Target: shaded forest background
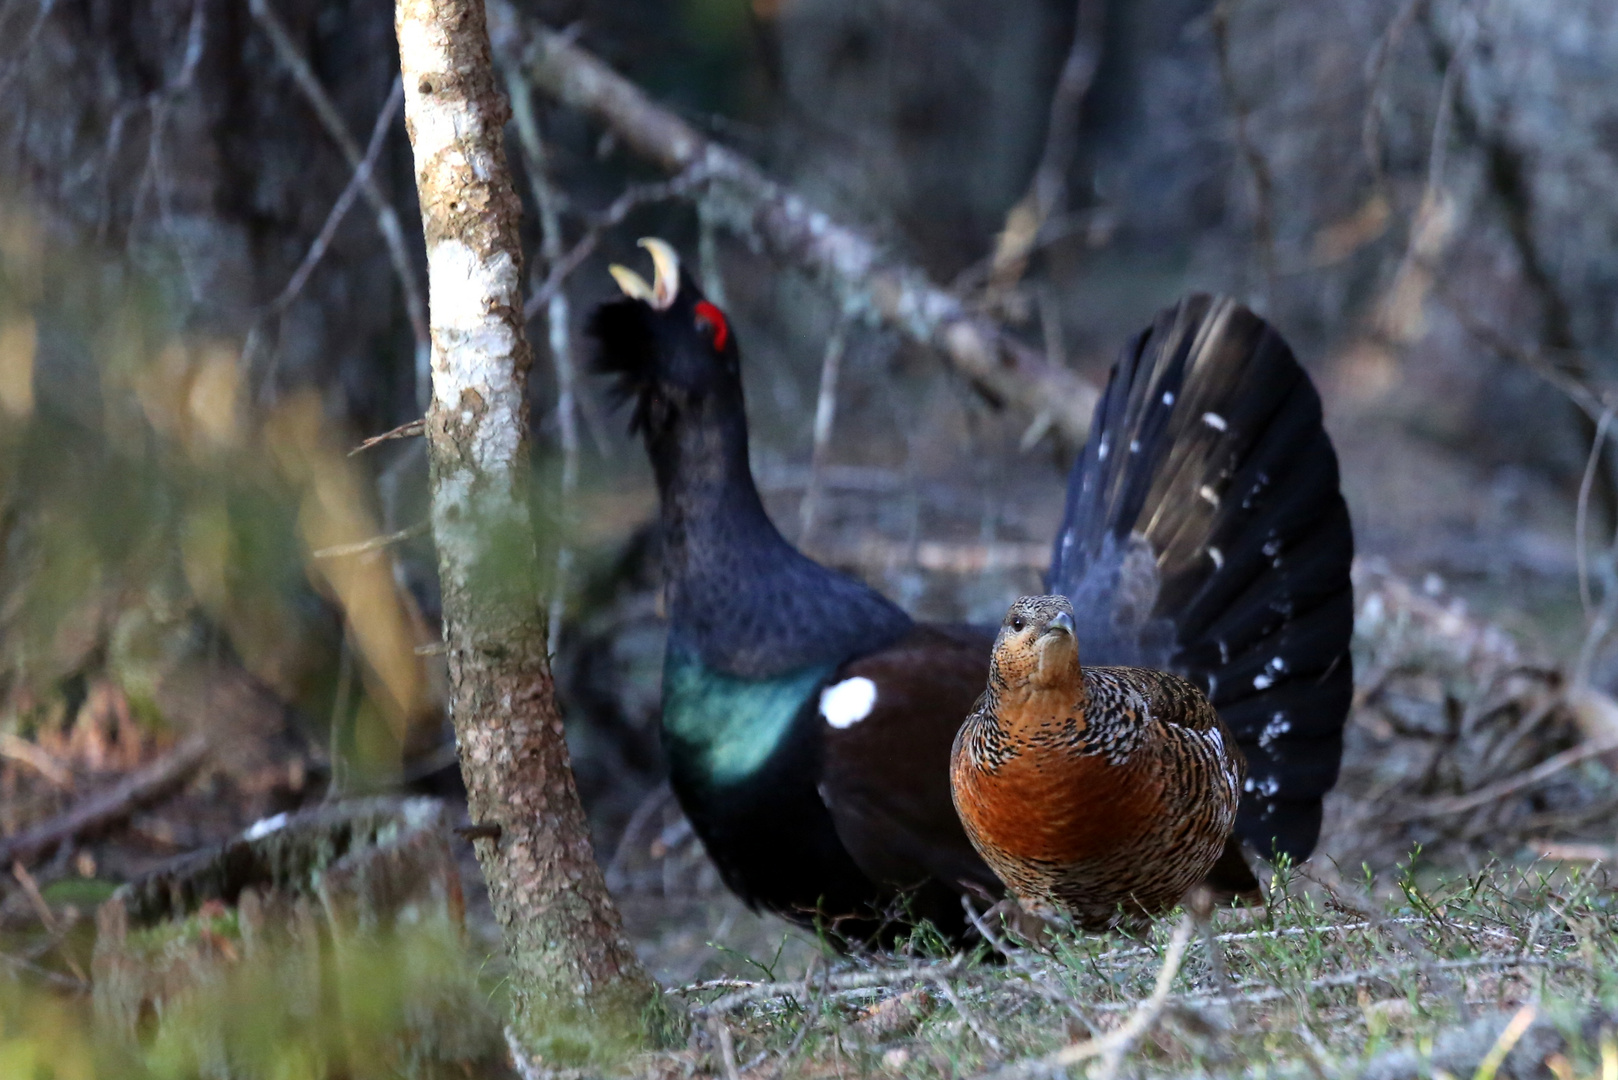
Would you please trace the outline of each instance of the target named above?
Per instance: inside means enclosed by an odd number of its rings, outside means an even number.
[[[1115,351],[1162,306],[1193,289],[1235,294],[1277,324],[1321,385],[1360,545],[1362,697],[1324,851],[1347,864],[1389,865],[1417,843],[1454,866],[1538,852],[1546,840],[1611,843],[1612,777],[1595,764],[1475,805],[1453,805],[1614,727],[1615,490],[1609,431],[1618,365],[1618,11],[1597,0],[1373,0],[1336,6],[1257,0],[879,0],[516,3],[518,15],[566,31],[681,116],[1098,386]],[[390,4],[297,0],[11,0],[0,10],[0,553],[0,833],[13,834],[72,805],[77,790],[142,765],[199,732],[212,750],[178,802],[136,817],[116,841],[64,847],[42,876],[113,882],[328,793],[455,789],[445,737],[421,440],[351,447],[421,416],[418,364],[424,275]],[[613,291],[607,262],[638,264],[637,236],[669,238],[728,312],[743,344],[756,475],[785,534],[930,618],[998,619],[1010,597],[1036,588],[1075,447],[1049,418],[1003,407],[894,329],[845,313],[832,293],[748,240],[714,229],[700,184],[674,198],[635,198],[623,221],[601,227],[613,202],[663,178],[597,125],[539,95],[517,95],[543,141],[544,181],[510,135],[537,287],[582,237],[600,241],[563,281],[563,333],[535,318],[536,363],[533,404],[548,565],[562,565],[556,667],[576,763],[609,875],[645,940],[686,942],[657,954],[661,971],[695,975],[691,951],[737,922],[660,785],[655,719],[661,638],[650,470],[584,368],[583,318]],[[1009,215],[1040,178],[1051,210],[1017,272],[991,266]],[[1048,137],[1062,70],[1086,69],[1070,139]],[[829,341],[839,361],[833,423],[815,451]],[[538,195],[549,190],[559,231],[546,251]]]

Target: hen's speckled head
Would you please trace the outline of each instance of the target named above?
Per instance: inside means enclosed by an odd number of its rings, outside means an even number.
[[[1023,596],[1013,604],[1004,619],[995,642],[992,661],[995,671],[1007,687],[1026,687],[1032,689],[1053,689],[1076,680],[1081,673],[1072,604],[1064,595]]]

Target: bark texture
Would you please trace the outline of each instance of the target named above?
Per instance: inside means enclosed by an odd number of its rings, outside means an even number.
[[[655,990],[625,937],[596,862],[573,777],[547,658],[529,492],[527,377],[531,358],[522,327],[520,205],[509,180],[501,136],[508,109],[494,82],[482,0],[399,0],[397,19],[408,133],[412,144],[428,259],[433,397],[426,421],[430,452],[433,527],[438,549],[452,713],[473,822],[500,827],[499,839],[478,839],[477,850],[512,962],[516,1036],[545,1061],[599,1057],[633,1039]]]

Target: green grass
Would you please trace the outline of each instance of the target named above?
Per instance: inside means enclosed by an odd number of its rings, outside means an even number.
[[[1323,866],[1277,880],[1267,909],[1216,910],[1205,924],[1177,912],[1142,936],[1053,934],[1040,950],[948,955],[923,934],[898,955],[848,959],[796,943],[752,956],[715,952],[732,977],[668,989],[666,998],[690,1011],[690,1038],[684,1048],[646,1053],[624,1066],[626,1076],[771,1078],[1120,1076],[1209,1077],[1552,1077],[1594,1080],[1618,1078],[1618,899],[1602,873],[1540,863],[1447,879],[1408,872],[1383,880],[1340,881]],[[310,997],[307,955],[243,971],[169,1011],[132,1047],[95,1032],[87,1003],[0,981],[0,1076],[52,1080],[128,1077],[170,1080],[215,1075],[274,1078],[441,1076],[504,1076],[499,983],[475,977],[476,962],[439,942],[399,943],[395,951],[352,954],[326,968],[326,1000]]]
[[[1298,879],[1278,884],[1267,911],[1217,911],[1204,927],[1184,915],[1162,920],[1147,937],[1058,935],[1044,952],[1020,951],[998,964],[981,955],[844,963],[776,983],[725,980],[679,991],[703,1020],[704,1043],[666,1062],[725,1076],[723,1025],[739,1072],[753,1067],[785,1076],[898,1075],[918,1077],[1072,1075],[1227,1076],[1471,1076],[1546,1075],[1544,1060],[1571,1077],[1608,1077],[1618,1066],[1618,905],[1603,879],[1572,870],[1491,868],[1471,878],[1423,883],[1408,875],[1391,882],[1348,885]],[[1150,1004],[1176,933],[1189,939],[1161,1001]],[[1478,1073],[1511,1020],[1527,1025],[1504,1060]],[[1128,1040],[1108,1035],[1126,1026],[1138,1034]]]

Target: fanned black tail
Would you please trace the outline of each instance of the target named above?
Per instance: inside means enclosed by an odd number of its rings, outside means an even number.
[[[1306,858],[1319,836],[1322,797],[1336,782],[1353,679],[1349,650],[1353,613],[1350,573],[1353,540],[1333,446],[1324,430],[1319,395],[1281,337],[1257,315],[1230,300],[1196,295],[1165,311],[1122,353],[1096,411],[1090,438],[1071,476],[1064,522],[1058,538],[1046,589],[1074,598],[1084,662],[1168,668],[1202,685],[1248,757],[1248,781],[1236,823],[1238,835],[1265,857]]]

